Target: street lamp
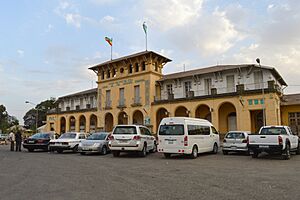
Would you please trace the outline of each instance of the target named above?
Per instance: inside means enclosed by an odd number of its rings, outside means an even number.
[[[266,123],[265,108],[265,102],[264,87],[263,76],[263,72],[262,67],[260,63],[260,59],[258,57],[256,60],[257,64],[258,63],[261,70],[261,78],[262,76],[261,80],[262,78],[261,84],[262,82],[262,90],[263,102],[262,106],[263,118],[263,124],[265,127]]]
[[[37,112],[36,121],[36,132],[37,134],[38,122],[38,110],[36,107],[36,114]],[[29,101],[25,101],[26,104],[30,104],[36,106],[36,104]]]

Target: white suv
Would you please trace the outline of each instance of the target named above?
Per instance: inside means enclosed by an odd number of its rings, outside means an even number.
[[[150,131],[147,127],[139,125],[117,125],[114,129],[111,136],[110,135],[109,147],[112,152],[114,157],[118,157],[120,154],[120,152],[139,152],[139,156],[145,157],[148,151],[149,152],[155,152],[156,150],[156,137],[152,136]]]

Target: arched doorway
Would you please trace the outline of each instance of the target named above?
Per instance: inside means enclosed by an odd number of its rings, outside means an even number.
[[[183,106],[179,106],[175,111],[175,116],[178,117],[189,117],[189,111]]]
[[[195,112],[195,117],[198,118],[205,119],[211,122],[212,121],[211,119],[211,115],[210,108],[206,105],[202,105],[198,106]]]
[[[97,116],[93,114],[90,116],[90,133],[92,133],[96,132],[97,122]]]
[[[138,110],[136,110],[133,114],[133,124],[137,124],[142,125],[144,124],[144,117],[142,112]]]
[[[123,111],[119,113],[118,118],[118,124],[128,124],[128,116],[126,112]]]
[[[66,121],[65,117],[61,117],[60,122],[60,134],[67,132],[66,131]]]
[[[81,115],[79,119],[80,127],[80,132],[86,132],[86,119],[84,115]]]
[[[258,133],[260,129],[263,125],[263,114],[262,110],[252,110],[250,111],[251,119],[251,132],[254,133]]]
[[[72,116],[69,118],[69,122],[70,126],[69,124],[70,128],[69,126],[69,131],[74,132],[76,127],[75,128],[76,124],[76,120],[74,116]]]
[[[105,118],[105,131],[110,132],[112,131],[114,125],[113,124],[113,115],[110,113],[106,113]]]
[[[218,115],[219,113],[219,129],[220,133],[224,134],[228,132],[229,131],[233,131],[237,130],[237,120],[236,109],[234,105],[232,103],[226,102],[227,103],[223,103],[219,108]]]
[[[163,118],[169,117],[169,113],[165,108],[162,108],[158,109],[158,110],[156,114],[156,128],[158,129],[160,123]]]

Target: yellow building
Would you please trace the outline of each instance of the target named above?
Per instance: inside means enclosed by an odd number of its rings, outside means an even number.
[[[58,108],[50,112],[47,116],[47,127],[59,133],[67,131],[76,131],[93,132],[97,130],[111,131],[116,124],[144,124],[156,132],[159,123],[162,118],[168,116],[183,116],[205,118],[211,121],[219,130],[223,134],[230,130],[242,130],[256,132],[264,123],[268,125],[276,125],[290,123],[284,119],[289,114],[289,108],[281,108],[282,88],[287,85],[275,68],[251,64],[239,65],[223,65],[208,67],[184,72],[162,75],[162,68],[171,60],[152,51],[145,51],[102,63],[89,68],[95,72],[98,78],[98,88],[58,98]]]

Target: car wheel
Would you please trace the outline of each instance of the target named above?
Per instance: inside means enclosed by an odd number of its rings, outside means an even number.
[[[252,158],[257,158],[259,153],[255,151],[253,151]]]
[[[78,152],[78,145],[76,145],[73,149],[72,151],[75,153]]]
[[[114,157],[119,157],[120,155],[120,151],[112,151]]]
[[[102,155],[106,155],[107,153],[107,147],[105,146],[103,146],[101,152]]]
[[[57,152],[58,153],[63,153],[63,150],[62,149],[58,149]]]
[[[154,142],[154,146],[152,150],[150,150],[151,153],[155,153],[157,150],[157,144],[155,143]]]
[[[218,147],[217,143],[214,143],[213,149],[212,153],[215,154],[219,153],[218,152]]]
[[[198,150],[196,146],[194,144],[191,155],[189,156],[193,159],[197,158],[198,154]]]
[[[288,144],[286,144],[286,147],[284,151],[283,150],[282,158],[285,160],[289,160],[290,158],[290,145]]]
[[[171,154],[169,153],[164,153],[165,158],[167,158],[167,159],[171,157]]]
[[[28,152],[33,152],[34,150],[35,149],[29,148],[28,147]]]
[[[145,143],[141,152],[140,151],[140,156],[143,157],[145,157],[147,154],[147,146]]]
[[[225,150],[221,151],[223,152],[223,155],[228,155],[228,151]]]

